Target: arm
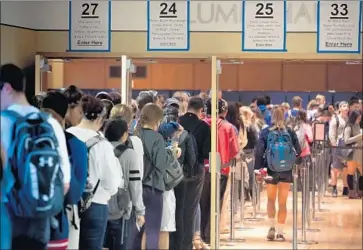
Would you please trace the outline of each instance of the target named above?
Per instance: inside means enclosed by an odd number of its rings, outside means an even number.
[[[337,137],[337,122],[336,118],[335,118],[331,119],[331,120],[329,124],[329,139],[333,146],[337,145],[336,139]]]
[[[186,146],[185,148],[186,150],[183,164],[185,164],[189,166],[194,166],[197,160],[196,155],[196,154],[195,150],[198,150],[196,149],[194,149],[194,145],[192,140],[188,134],[188,138],[186,140]]]
[[[265,161],[264,154],[265,156],[266,146],[267,136],[269,132],[267,128],[263,130],[262,130],[259,138],[256,145],[255,158],[255,164],[254,169],[258,170],[265,167]]]
[[[129,173],[128,178],[129,176],[128,185],[128,189],[130,193],[130,197],[132,202],[132,204],[135,208],[136,215],[138,216],[145,215],[145,207],[143,202],[142,191],[142,183],[139,169],[141,168],[140,163],[141,162],[137,160],[137,155],[135,151],[133,150],[129,150],[123,154],[129,154],[127,163],[125,163],[129,165],[124,169],[129,169]]]
[[[157,134],[160,135],[157,137],[152,149],[152,153],[151,157],[152,157],[153,164],[158,171],[165,173],[166,167],[174,163],[175,159],[172,152],[171,151],[166,149],[165,146],[164,139],[163,141],[161,134]]]
[[[55,119],[51,118],[50,120],[49,118],[49,122],[52,126],[54,130],[54,132],[58,141],[58,148],[57,148],[60,158],[60,164],[63,174],[64,189],[65,195],[68,191],[71,179],[71,169],[69,160],[67,147],[66,143],[65,134],[61,126]]]
[[[291,137],[293,146],[294,146],[297,156],[300,156],[301,152],[302,152],[299,141],[296,134],[293,130],[289,129],[288,131]]]
[[[206,123],[201,126],[203,126],[202,131],[204,131],[204,139],[202,149],[203,155],[203,159],[209,159],[209,153],[211,149],[211,130],[209,126]]]
[[[233,159],[234,158],[238,155],[239,151],[239,148],[237,135],[233,127],[232,126],[229,130],[229,155],[229,160]]]
[[[73,137],[72,142],[74,143],[73,148],[71,145],[71,152],[69,152],[72,156],[72,172],[69,192],[66,197],[67,201],[67,204],[76,204],[80,199],[85,187],[87,178],[88,164],[88,154],[86,145],[75,137]]]
[[[362,136],[362,134],[359,134],[355,136],[351,136],[352,134],[352,127],[348,126],[344,129],[344,143],[347,145],[349,145],[357,142],[361,140]]]
[[[111,196],[117,193],[119,187],[124,189],[124,182],[122,170],[119,161],[115,156],[113,146],[107,141],[105,140],[98,143],[99,144],[95,146],[90,150],[97,150],[95,154],[96,156],[98,152],[97,160],[98,168],[102,174],[100,180],[102,182],[102,186]]]
[[[305,124],[306,140],[307,138],[308,143],[312,143],[313,141],[313,135],[312,128],[309,124]]]

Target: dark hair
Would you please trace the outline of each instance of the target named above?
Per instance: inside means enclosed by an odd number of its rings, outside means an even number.
[[[105,137],[111,142],[115,142],[120,140],[125,134],[126,133],[128,133],[128,125],[126,121],[120,117],[118,117],[113,119],[112,119],[107,122],[104,132],[105,132]]]
[[[254,103],[257,99],[257,97],[253,97],[251,101],[251,103]]]
[[[139,110],[142,110],[145,105],[149,103],[154,103],[155,101],[155,99],[151,93],[149,94],[143,94],[138,96],[136,100],[137,101],[137,105]]]
[[[240,118],[239,109],[239,104],[237,103],[231,102],[229,103],[228,104],[228,112],[226,116],[226,120],[236,127],[239,131],[240,128],[244,129],[244,125],[242,119]]]
[[[199,110],[204,108],[204,103],[202,98],[198,97],[191,97],[188,102],[188,110],[190,110],[199,111]]]
[[[111,100],[113,104],[114,105],[121,104],[121,94],[117,92],[113,92],[109,93],[110,98],[111,96]]]
[[[70,85],[69,87],[64,90],[62,92],[67,99],[70,106],[70,108],[72,108],[76,105],[80,103],[81,100],[84,95],[84,93],[79,89],[75,86],[74,85]]]
[[[14,91],[19,92],[24,92],[25,90],[26,80],[24,72],[17,66],[13,64],[6,64],[1,66],[0,71],[0,84],[1,86],[6,83],[10,84],[10,85]]]
[[[264,97],[266,101],[266,105],[270,105],[271,103],[271,99],[269,95],[265,95]]]
[[[302,121],[303,123],[307,123],[308,121],[307,116],[307,112],[305,110],[301,109],[298,111],[298,112],[297,116],[298,120]]]
[[[258,96],[257,99],[257,106],[263,105],[267,105],[267,102],[265,97],[263,96]]]
[[[68,108],[68,101],[64,94],[58,91],[49,91],[46,96],[45,96],[43,101],[42,108],[46,109],[50,109],[57,113],[60,117],[64,119],[66,115]]]
[[[103,104],[102,101],[94,97],[89,95],[85,95],[81,100],[83,112],[84,112],[84,117],[88,120],[94,121],[95,120],[100,117],[105,117],[106,115],[106,109],[105,109]]]
[[[42,108],[44,97],[45,99],[45,94],[37,94],[39,95],[35,95],[32,100],[32,105],[37,108],[40,109]]]
[[[330,117],[332,116],[330,112],[329,111],[328,106],[321,108],[319,108],[317,113],[318,115],[318,117]]]
[[[354,110],[350,112],[349,115],[347,123],[347,126],[354,126],[359,116],[363,115],[362,114],[361,112],[357,110]]]
[[[98,93],[97,93],[95,97],[96,97],[96,98],[101,100],[106,99],[112,102],[112,98],[111,97],[107,92],[102,91]]]
[[[110,117],[110,113],[113,107],[114,107],[114,103],[113,105],[112,101],[106,99],[102,99],[101,101],[104,106],[106,110],[106,118],[108,119]]]
[[[359,99],[357,98],[351,98],[349,102],[349,106],[352,106],[356,104],[359,104]]]

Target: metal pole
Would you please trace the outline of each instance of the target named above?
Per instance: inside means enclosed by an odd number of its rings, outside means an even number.
[[[312,215],[311,217],[312,204],[311,200],[312,192],[309,190],[312,189],[314,185],[310,188],[310,172],[314,170],[310,169],[314,167],[313,166],[310,161],[307,161],[307,166],[306,170],[307,174],[306,189],[306,212],[307,226],[306,230],[309,232],[318,232],[322,231],[319,229],[315,229],[311,228],[311,223]]]
[[[315,154],[313,156],[313,182],[311,200],[312,198],[312,216],[311,220],[314,221],[321,221],[321,218],[317,218],[316,215],[316,188],[317,172],[318,174],[317,167],[317,158]],[[318,154],[317,156],[319,156]]]
[[[306,236],[306,234],[307,228],[306,228],[308,221],[307,217],[309,208],[309,204],[307,201],[308,185],[309,187],[308,182],[309,180],[307,174],[308,173],[307,170],[308,165],[307,165],[305,160],[304,159],[304,164],[302,168],[300,169],[301,171],[301,175],[303,179],[302,182],[303,186],[302,189],[302,240],[298,243],[301,244],[306,245],[317,244],[317,242],[313,241],[307,241]]]
[[[261,221],[265,219],[261,218],[257,218],[257,186],[258,184],[256,178],[256,173],[254,173],[253,178],[252,195],[252,206],[253,208],[252,212],[252,216],[251,218],[247,218],[246,220],[251,221]]]
[[[235,165],[232,165],[230,175],[231,181],[230,190],[231,188],[230,195],[230,239],[231,241],[235,239],[234,220],[234,216],[235,208],[234,210],[235,186]]]
[[[293,173],[293,235],[292,248],[293,250],[297,250],[297,228],[297,202],[298,198],[297,193],[297,182],[298,176],[297,171],[295,166]]]
[[[241,230],[252,229],[250,228],[245,228],[244,225],[245,215],[244,217],[245,201],[245,188],[244,184],[245,176],[245,170],[243,165],[242,163],[241,178],[240,187],[241,191],[240,192],[240,226],[235,229],[243,231]],[[247,164],[246,159],[246,157],[242,152],[241,157],[242,162]],[[242,236],[241,240],[244,240]]]

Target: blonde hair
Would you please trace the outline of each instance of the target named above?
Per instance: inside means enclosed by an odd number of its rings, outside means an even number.
[[[308,103],[307,108],[307,110],[312,110],[313,107],[317,107],[318,106],[318,102],[314,99],[313,99]]]
[[[154,126],[158,124],[163,118],[163,111],[158,105],[151,103],[149,103],[145,105],[141,111],[139,121],[138,119],[137,125],[135,131],[135,135],[140,135],[140,130],[146,125],[150,126]]]
[[[179,102],[179,114],[182,115],[186,113],[187,111],[188,104],[189,100],[189,95],[186,93],[188,92],[178,91],[173,94],[173,98],[177,99]]]
[[[317,99],[315,100],[319,103],[317,104],[322,104],[323,100],[325,103],[326,99],[325,96],[320,94],[318,94],[315,99]]]
[[[241,106],[239,110],[240,116],[243,122],[246,127],[250,126],[252,124],[252,120],[255,114],[253,112],[250,107],[246,106]]]
[[[111,110],[110,114],[110,118],[113,119],[117,117],[122,117],[129,125],[132,121],[133,115],[132,111],[130,107],[124,104],[116,104]]]
[[[277,105],[272,108],[271,117],[273,126],[269,129],[271,130],[280,129],[285,129],[285,112],[284,108],[280,105]]]
[[[282,107],[286,109],[290,109],[290,107],[289,103],[285,102],[284,101],[281,105]]]

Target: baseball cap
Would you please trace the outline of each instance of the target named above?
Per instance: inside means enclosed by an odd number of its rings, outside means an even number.
[[[179,108],[179,101],[175,98],[170,98],[166,99],[165,103],[165,107],[174,106],[172,107]]]

